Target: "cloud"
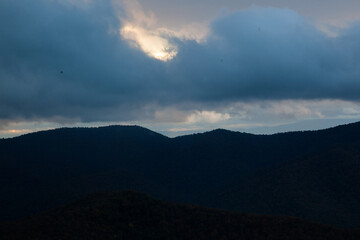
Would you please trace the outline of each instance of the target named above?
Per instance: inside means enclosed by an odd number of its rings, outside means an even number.
[[[256,99],[308,99],[325,98],[358,99],[359,83],[359,52],[353,41],[360,38],[354,34],[359,31],[359,26],[354,26],[335,39],[329,38],[291,10],[268,8],[253,8],[248,10],[227,15],[213,22],[211,35],[205,44],[186,43],[180,47],[177,62],[176,68],[181,68],[178,78],[191,80],[189,88],[194,94],[194,98],[209,101],[213,100]]]
[[[138,98],[134,92],[141,94],[138,85],[147,86],[142,82],[145,75],[153,75],[154,69],[159,69],[154,61],[148,58],[141,52],[129,48],[127,42],[119,36],[118,31],[120,24],[111,4],[105,1],[92,1],[87,8],[78,8],[60,3],[62,1],[5,1],[0,3],[1,27],[4,36],[0,40],[1,55],[0,60],[1,75],[0,88],[0,118],[48,118],[56,116],[63,116],[71,118],[91,119],[102,112],[106,112],[110,109],[115,112],[140,104],[130,99]],[[151,81],[151,76],[146,79]]]
[[[215,123],[230,119],[230,115],[227,113],[224,114],[213,111],[195,111],[195,112],[191,114],[187,117],[186,122],[191,124],[194,123]]]
[[[200,112],[211,112],[211,110],[182,112],[181,117],[176,119],[177,121],[168,118],[169,122],[162,122],[157,124],[151,124],[143,122],[139,123],[170,136],[175,136],[197,132],[202,132],[221,127],[227,129],[256,133],[273,133],[281,131],[287,131],[317,129],[353,122],[360,118],[360,104],[357,102],[353,102],[337,100],[269,100],[265,101],[238,102],[225,106],[218,107],[214,113],[220,116],[226,116],[216,121],[211,122],[199,117],[196,118],[197,121],[186,121]],[[171,114],[176,110],[162,112],[164,116],[177,116]]]
[[[153,12],[145,12],[143,8],[137,0],[123,0],[120,2],[124,3],[119,7],[123,7],[126,14],[120,17],[122,24],[120,31],[120,33],[124,39],[128,40],[132,47],[141,49],[144,52],[150,57],[163,61],[168,61],[174,58],[177,54],[177,46],[170,41],[171,38],[175,37],[182,40],[195,40],[200,43],[205,37],[207,33],[207,28],[204,24],[198,23],[192,23],[187,25],[176,31],[159,25],[156,17]]]
[[[156,23],[157,21],[155,15],[151,12],[147,14],[136,0],[123,0],[123,5],[125,9],[126,15],[121,18],[123,25],[120,30],[122,37],[130,41],[131,45],[140,49],[145,52],[149,56],[158,59],[162,61],[167,61],[172,59],[177,54],[177,50],[175,46],[171,44],[166,36],[173,33],[170,30],[156,27]]]
[[[2,0],[0,4],[0,27],[2,34],[0,41],[0,122],[29,121],[71,121],[75,122],[108,121],[188,121],[194,124],[202,122],[213,123],[230,120],[234,115],[221,109],[229,109],[239,103],[296,100],[340,99],[355,102],[359,100],[360,80],[360,24],[355,24],[346,29],[341,30],[338,37],[330,38],[296,13],[288,9],[256,8],[230,13],[225,13],[211,24],[205,42],[179,34],[164,34],[153,22],[156,18],[150,14],[139,11],[130,16],[126,6],[98,0],[84,1]],[[160,43],[156,48],[169,45],[175,47],[177,52],[165,62],[154,59],[153,50],[144,45],[148,38]],[[166,109],[173,109],[179,114],[167,119],[161,114]],[[279,115],[295,115],[290,108],[277,109]],[[136,30],[124,34],[120,30],[130,26]],[[306,108],[299,108],[294,111],[311,115]]]
[[[319,29],[333,35],[337,35],[338,27],[342,28],[346,27],[353,22],[360,20],[360,2],[357,0],[344,0],[340,2],[335,0],[316,0],[290,1],[266,0],[245,0],[237,1],[231,0],[213,1],[207,2],[206,7],[203,1],[184,0],[180,2],[176,1],[150,0],[138,0],[145,9],[149,9],[156,14],[158,20],[170,27],[188,23],[203,21],[210,21],[216,18],[219,14],[219,9],[230,9],[230,11],[241,11],[249,8],[255,5],[261,7],[265,7],[288,8],[313,21]]]
[[[227,113],[222,113],[214,111],[201,110],[193,110],[183,111],[178,109],[170,108],[165,108],[167,109],[157,110],[155,113],[155,119],[157,122],[170,123],[183,123],[187,124],[202,123],[215,123],[230,119],[230,115]]]

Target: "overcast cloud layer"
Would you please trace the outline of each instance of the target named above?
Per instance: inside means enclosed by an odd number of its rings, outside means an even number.
[[[224,13],[211,23],[206,39],[197,41],[164,31],[160,37],[176,48],[177,56],[166,62],[150,57],[135,42],[123,37],[120,31],[128,14],[123,6],[110,1],[2,0],[0,4],[0,127],[10,122],[43,120],[58,122],[75,121],[80,122],[105,121],[132,121],[148,119],[156,120],[166,110],[179,120],[174,112],[208,109],[193,116],[220,119],[230,119],[229,113],[215,114],[220,109],[228,109],[239,103],[268,101],[323,100],[336,100],[360,102],[360,23],[354,22],[349,27],[339,30],[338,37],[330,37],[320,30],[309,20],[288,9],[254,7],[240,11]],[[146,27],[146,23],[139,22],[137,27]]]

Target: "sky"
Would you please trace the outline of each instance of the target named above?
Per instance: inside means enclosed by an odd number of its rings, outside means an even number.
[[[302,1],[288,0],[190,0],[16,0],[0,0],[0,138],[12,137],[30,132],[61,127],[120,125],[140,125],[169,136],[175,136],[219,128],[264,134],[282,131],[313,130],[358,121],[360,116],[360,0],[306,0]]]

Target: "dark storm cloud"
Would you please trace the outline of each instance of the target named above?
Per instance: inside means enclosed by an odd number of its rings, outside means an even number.
[[[338,38],[329,38],[320,32],[295,13],[289,10],[279,9],[253,9],[228,15],[214,22],[212,26],[212,34],[206,45],[190,44],[186,45],[181,49],[178,57],[180,62],[175,68],[181,67],[179,79],[188,79],[192,82],[197,82],[192,87],[197,91],[194,97],[202,98],[207,100],[242,99],[307,99],[326,98],[359,99],[359,59],[358,34],[359,26],[354,26]]]
[[[360,88],[359,78],[360,74],[359,25],[355,25],[341,33],[338,38],[329,38],[317,30],[294,12],[282,9],[253,9],[225,15],[212,24],[210,36],[205,43],[172,39],[178,46],[178,55],[171,61],[165,63],[148,57],[143,52],[130,46],[119,34],[120,23],[113,6],[110,1],[92,1],[87,7],[81,8],[59,1],[23,0],[19,1],[3,0],[0,4],[0,120],[71,118],[83,121],[133,120],[153,112],[149,105],[173,106],[189,103],[201,105],[216,102],[229,103],[233,101],[273,99],[311,99],[332,98],[358,100]]]
[[[6,1],[0,2],[0,21],[2,32],[0,43],[1,54],[0,59],[1,78],[0,85],[0,118],[12,118],[21,117],[30,118],[60,116],[71,117],[92,118],[92,114],[98,114],[103,110],[124,104],[126,108],[138,103],[133,99],[139,99],[139,95],[146,98],[147,93],[143,91],[156,75],[159,63],[145,57],[143,53],[129,48],[128,44],[121,40],[118,34],[119,22],[112,7],[111,3],[99,1],[84,9],[62,4],[56,1]]]

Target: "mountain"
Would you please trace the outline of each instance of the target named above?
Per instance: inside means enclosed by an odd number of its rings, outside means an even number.
[[[128,191],[122,192],[116,191],[93,194],[60,208],[29,218],[0,224],[0,239],[19,239],[23,240],[30,239],[125,239],[129,240],[146,239],[150,240],[161,239],[199,239],[214,240],[222,239],[233,240],[244,239],[249,240],[253,239],[260,240],[285,240],[310,239],[345,240],[360,239],[360,229],[343,229],[290,217],[257,215],[233,213],[220,210],[206,208],[190,205],[166,202],[153,199],[143,194]]]
[[[0,193],[1,219],[10,219],[52,208],[93,191],[116,189],[134,189],[142,191],[149,190],[147,186],[151,184],[149,180],[142,177],[141,169],[145,163],[155,162],[155,158],[167,139],[163,136],[147,129],[135,126],[112,126],[97,128],[65,128],[29,134],[16,138],[0,140]],[[150,190],[156,191],[153,185]]]
[[[95,191],[129,189],[144,192],[161,199],[203,205],[247,212],[290,215],[337,225],[359,227],[359,183],[356,173],[359,168],[360,130],[360,122],[317,131],[293,132],[270,135],[255,135],[218,129],[213,131],[174,138],[169,138],[144,128],[136,126],[116,126],[93,128],[66,128],[34,133],[10,139],[0,139],[0,220],[8,220],[50,209]]]
[[[337,225],[358,227],[360,222],[360,208],[359,204],[360,196],[360,148],[348,146],[340,146],[296,160],[290,163],[286,163],[271,171],[265,170],[260,171],[248,177],[242,181],[233,182],[231,185],[220,190],[211,191],[203,195],[198,202],[204,205],[254,213],[297,216],[302,218],[331,223]]]

